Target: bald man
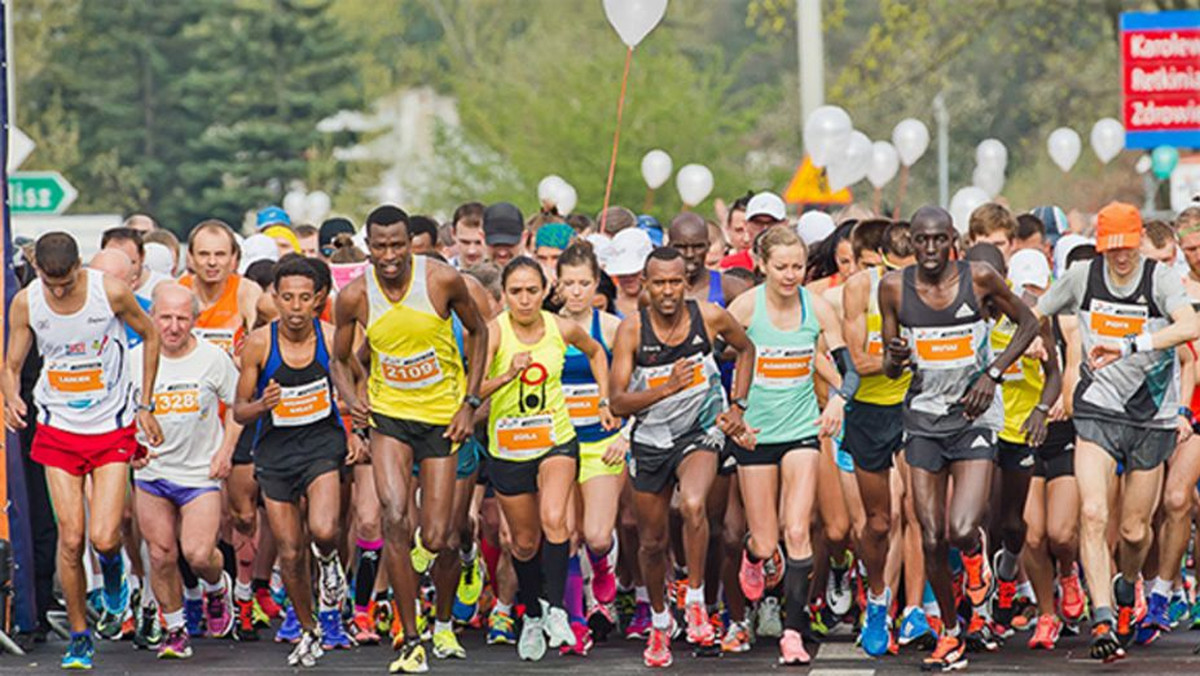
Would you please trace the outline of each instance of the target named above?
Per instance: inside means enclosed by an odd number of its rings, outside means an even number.
[[[684,258],[688,286],[687,297],[694,300],[709,302],[725,308],[732,300],[753,285],[749,280],[706,269],[705,259],[711,244],[708,226],[702,217],[692,212],[683,212],[671,220],[668,230],[668,241],[670,245],[680,251]]]
[[[123,282],[132,288],[138,277],[135,265],[126,252],[117,248],[108,248],[97,252],[87,266]],[[131,349],[142,343],[142,337],[126,324],[127,338]],[[135,293],[134,297],[144,312],[149,312],[151,305],[151,298]]]

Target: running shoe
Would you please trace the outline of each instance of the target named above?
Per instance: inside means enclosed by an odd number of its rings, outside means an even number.
[[[774,589],[782,582],[786,571],[786,562],[781,548],[777,546],[771,556],[763,562],[763,568],[765,588],[769,590]]]
[[[1188,604],[1186,592],[1182,590],[1176,590],[1172,594],[1167,613],[1170,623],[1172,629],[1178,628],[1179,624],[1187,620],[1190,607]]]
[[[749,630],[745,622],[731,621],[728,626],[721,641],[721,652],[740,653],[749,651],[751,647],[751,638]]]
[[[860,637],[864,651],[872,657],[880,657],[887,652],[890,639],[888,613],[891,603],[891,596],[890,589],[885,589],[882,602],[876,602],[869,599],[866,610],[866,620],[860,633]]]
[[[910,607],[905,612],[902,618],[897,638],[898,645],[902,647],[914,644],[923,650],[931,650],[936,647],[937,637],[929,622],[923,609],[919,607]]]
[[[203,636],[205,631],[205,611],[203,598],[196,599],[184,599],[185,626],[190,636],[199,637]]]
[[[320,628],[321,646],[323,650],[348,649],[355,647],[353,639],[346,634],[340,611],[336,609],[318,612],[318,620]]]
[[[973,612],[964,637],[969,650],[973,652],[993,652],[999,649],[999,643],[987,619],[980,612]]]
[[[475,614],[484,583],[484,573],[480,557],[476,556],[471,562],[462,564],[452,614],[454,618],[464,623],[469,621]]]
[[[307,668],[314,667],[318,659],[322,657],[324,652],[321,646],[321,638],[315,631],[302,631],[298,641],[287,659],[287,665],[292,666],[299,666]]]
[[[1191,618],[1191,630],[1195,630],[1200,629],[1200,599],[1198,599],[1192,606],[1189,613]]]
[[[1059,613],[1067,623],[1076,623],[1081,620],[1087,609],[1088,602],[1087,597],[1083,590],[1077,566],[1074,566],[1070,575],[1061,577],[1059,581]]]
[[[376,631],[381,637],[389,634],[392,628],[393,622],[393,612],[391,602],[386,599],[373,602],[373,608],[371,614],[375,624]]]
[[[269,619],[275,619],[281,617],[283,609],[268,587],[260,587],[254,591],[254,598],[262,612],[266,614]]]
[[[411,560],[412,566],[417,575],[423,575],[430,570],[436,558],[436,554],[424,547],[420,537],[420,529],[418,528],[414,533],[411,554]]]
[[[963,554],[962,558],[965,574],[964,593],[974,607],[984,606],[992,592],[993,577],[992,571],[983,548],[981,547],[980,552],[972,556]]]
[[[590,630],[586,624],[579,622],[571,622],[571,628],[575,636],[575,641],[571,644],[565,644],[559,648],[560,655],[570,655],[587,656],[593,646],[593,642]]]
[[[1160,628],[1155,625],[1147,623],[1138,623],[1135,628],[1133,643],[1142,646],[1151,645],[1160,638],[1163,632]]]
[[[79,635],[73,636],[61,661],[61,669],[75,669],[88,670],[92,669],[95,649],[91,636],[87,632]]]
[[[607,640],[609,634],[617,628],[616,621],[608,605],[596,603],[589,610],[587,616],[587,626],[595,640],[602,642]]]
[[[829,608],[839,618],[845,616],[851,609],[853,602],[853,594],[850,575],[854,560],[853,555],[847,551],[844,560],[840,563],[834,562],[831,557],[831,565],[827,581],[826,598]]]
[[[715,632],[704,603],[691,603],[686,606],[685,612],[687,629],[686,634],[686,639],[688,643],[705,647],[712,646],[716,640]]]
[[[543,622],[545,634],[548,638],[548,646],[552,649],[556,649],[566,645],[573,645],[576,639],[576,635],[572,629],[568,614],[563,608],[550,606],[542,600]]]
[[[1117,589],[1122,580],[1122,576],[1118,573],[1113,579],[1113,600],[1116,607],[1116,622],[1113,628],[1116,637],[1120,642],[1122,648],[1126,648],[1134,641],[1137,625],[1137,616],[1136,600],[1132,603],[1122,603],[1121,594],[1117,593]]]
[[[966,656],[966,644],[960,637],[942,636],[939,640],[932,654],[922,661],[922,671],[937,671],[946,672],[960,670],[966,668],[968,664],[968,660]]]
[[[223,638],[231,633],[234,627],[234,607],[232,595],[232,584],[228,573],[222,572],[223,591],[217,592],[204,592],[204,603],[208,637],[213,638]]]
[[[461,645],[455,633],[452,629],[444,629],[439,631],[435,631],[432,638],[433,650],[433,654],[436,659],[466,659],[466,651]]]
[[[489,617],[489,627],[486,640],[488,645],[510,644],[515,644],[517,640],[514,627],[515,624],[513,619],[509,613],[497,610],[493,610]]]
[[[783,630],[779,601],[772,596],[765,596],[757,606],[755,612],[756,623],[755,630],[756,635],[761,637],[780,638]]]
[[[1147,602],[1147,615],[1145,619],[1141,624],[1143,626],[1151,625],[1162,631],[1170,631],[1172,624],[1169,616],[1171,600],[1169,596],[1155,592],[1150,592]]]
[[[624,635],[627,640],[643,640],[649,637],[652,626],[650,605],[646,602],[637,602],[632,616],[625,628]]]
[[[255,603],[251,598],[246,600],[235,600],[235,604],[237,608],[237,617],[234,632],[234,638],[239,641],[248,642],[254,642],[259,640],[258,630],[254,615]]]
[[[528,661],[540,661],[544,656],[547,650],[545,620],[544,616],[535,618],[526,615],[523,621],[522,629],[518,643],[518,655],[521,660]]]
[[[184,628],[177,628],[167,632],[166,637],[162,644],[158,650],[157,655],[158,659],[187,659],[193,655],[188,634]]]
[[[378,644],[381,639],[376,629],[374,621],[368,612],[356,611],[352,621],[352,629],[354,641],[360,645],[371,645]]]
[[[99,617],[104,608],[103,591],[101,588],[95,588],[88,591],[86,597],[88,612],[95,617]]]
[[[124,632],[128,611],[128,607],[118,615],[106,607],[96,624],[96,632],[102,638],[115,641],[120,640]]]
[[[748,551],[743,549],[739,575],[740,586],[744,596],[748,602],[756,603],[763,597],[765,586],[764,561],[751,562]]]
[[[1014,634],[1014,619],[1016,615],[1016,602],[1017,584],[1016,580],[1006,580],[997,578],[996,593],[993,600],[992,618],[996,626],[998,635],[1002,638],[1008,638]]]
[[[1027,643],[1030,649],[1035,649],[1053,650],[1062,631],[1063,623],[1054,614],[1044,614],[1039,617],[1033,634]]]
[[[1125,656],[1125,651],[1113,630],[1112,625],[1108,622],[1098,622],[1093,627],[1089,651],[1090,657],[1108,663],[1121,659]]]
[[[944,633],[944,624],[940,616],[926,613],[926,619],[931,629],[936,637],[941,637]]]
[[[672,629],[660,629],[651,627],[647,641],[647,646],[643,653],[644,665],[651,668],[663,668],[670,667],[673,661],[670,645]]]
[[[819,596],[808,606],[809,623],[809,627],[814,636],[818,638],[822,638],[828,634],[832,625],[836,625],[836,620],[831,617],[832,613],[828,608],[823,597]],[[754,618],[757,619],[757,613]]]
[[[105,587],[103,591],[104,609],[113,616],[124,617],[130,605],[130,601],[132,594],[132,590],[127,576],[123,571],[118,589],[114,592],[109,592]]]
[[[811,658],[805,649],[800,632],[787,628],[779,642],[780,653],[779,664],[787,666],[805,666],[811,663]]]
[[[164,633],[159,619],[158,606],[152,601],[140,608],[133,638],[134,648],[146,650],[158,648],[163,641]]]
[[[289,604],[285,612],[283,621],[280,626],[275,636],[275,642],[282,643],[296,643],[301,639],[302,629],[298,619],[295,613],[294,607]]]
[[[429,668],[425,649],[419,640],[415,639],[403,642],[399,649],[400,655],[389,666],[389,673],[426,673]]]

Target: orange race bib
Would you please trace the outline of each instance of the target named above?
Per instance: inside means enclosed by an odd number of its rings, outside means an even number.
[[[759,346],[757,351],[754,374],[754,382],[763,387],[775,389],[783,389],[797,386],[811,379],[813,354],[813,348]]]
[[[674,364],[668,364],[647,369],[647,388],[651,389],[665,384],[669,379]],[[691,381],[683,391],[704,385],[706,381],[704,372],[702,355],[694,355],[685,359],[692,365],[692,376]]]
[[[564,384],[562,386],[566,405],[572,424],[577,427],[599,424],[600,420],[599,404],[600,400],[600,392],[598,384]]]
[[[436,384],[444,378],[435,350],[431,348],[423,352],[405,357],[397,357],[381,353],[379,355],[380,370],[385,383],[392,387],[399,389],[422,389]]]
[[[327,379],[323,379],[295,387],[282,387],[280,401],[272,411],[272,422],[277,427],[293,427],[307,425],[322,420],[330,415],[332,405]]]
[[[501,418],[497,421],[495,431],[498,458],[511,461],[522,461],[534,459],[541,456],[556,445],[553,415],[548,414],[518,418]]]
[[[1146,306],[1115,303],[1100,300],[1092,299],[1089,310],[1089,327],[1094,334],[1102,338],[1113,339],[1120,339],[1128,336],[1142,333],[1150,312]]]
[[[45,371],[48,384],[59,396],[68,401],[81,401],[90,400],[105,390],[102,360],[98,357],[92,358],[70,358],[51,361],[46,364]]]
[[[917,361],[921,368],[936,370],[962,368],[975,365],[976,356],[974,338],[974,324],[944,327],[913,327],[912,333]]]
[[[883,356],[883,343],[881,333],[876,331],[868,333],[867,350],[868,355],[875,356]]]
[[[196,414],[200,409],[199,385],[195,383],[176,383],[167,386],[163,391],[155,392],[154,398],[155,402],[155,416]]]
[[[203,339],[221,349],[231,356],[234,355],[240,329],[225,329],[203,328],[197,327],[193,329],[193,334],[198,338]]]

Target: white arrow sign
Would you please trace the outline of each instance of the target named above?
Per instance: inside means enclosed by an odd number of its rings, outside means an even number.
[[[27,135],[14,125],[9,128],[8,158],[7,165],[7,171],[12,172],[19,168],[21,164],[25,161],[35,148],[35,142]]]

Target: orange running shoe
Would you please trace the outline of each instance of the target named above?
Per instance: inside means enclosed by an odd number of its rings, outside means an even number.
[[[1093,626],[1091,642],[1089,648],[1089,653],[1092,659],[1101,660],[1105,663],[1110,663],[1125,657],[1125,651],[1114,632],[1110,622],[1098,622]]]
[[[1029,649],[1035,649],[1053,650],[1059,637],[1063,624],[1055,615],[1051,614],[1040,615],[1033,635],[1028,642]]]
[[[700,603],[687,604],[685,613],[687,628],[686,642],[701,646],[712,646],[715,641],[715,633],[704,604]]]
[[[1084,594],[1078,572],[1079,567],[1075,566],[1071,575],[1059,578],[1059,610],[1061,615],[1067,622],[1074,623],[1080,621],[1087,609],[1088,602],[1086,594]]]
[[[965,573],[964,592],[972,605],[976,607],[983,606],[991,595],[993,579],[991,568],[983,549],[981,548],[980,552],[972,556],[963,555],[962,559]]]
[[[643,657],[645,666],[652,668],[665,668],[671,666],[673,660],[670,648],[670,629],[651,629]]]
[[[939,640],[935,649],[931,655],[923,660],[922,671],[940,671],[944,672],[964,669],[968,664],[966,653],[966,643],[959,637],[942,636]]]

